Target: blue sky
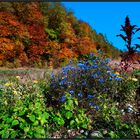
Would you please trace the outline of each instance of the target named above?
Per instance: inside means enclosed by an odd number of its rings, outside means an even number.
[[[73,11],[75,16],[80,20],[82,20],[88,23],[92,28],[96,30],[97,33],[102,33],[102,34],[107,36],[107,38],[115,47],[123,50],[127,47],[124,46],[124,43],[121,38],[115,36],[118,34],[123,33],[120,30],[122,23],[124,26],[125,18],[128,15],[130,19],[132,25],[136,24],[139,28],[140,26],[140,2],[62,2],[65,7],[72,10]],[[135,40],[134,44],[136,43],[140,43],[140,40]],[[140,32],[135,35],[140,36]]]

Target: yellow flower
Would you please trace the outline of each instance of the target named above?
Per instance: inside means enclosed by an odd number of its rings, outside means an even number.
[[[13,83],[12,82],[8,82],[4,85],[7,87],[9,87],[13,86]]]
[[[20,80],[20,76],[16,76],[16,79]]]
[[[35,83],[35,84],[39,82],[36,80],[34,80],[33,83]]]
[[[119,72],[115,72],[115,74],[119,75]]]
[[[13,92],[14,95],[17,95],[17,91],[15,89]]]

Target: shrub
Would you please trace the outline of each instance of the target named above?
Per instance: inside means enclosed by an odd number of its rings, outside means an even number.
[[[119,73],[115,73],[108,65],[109,59],[105,59],[101,57],[93,56],[95,55],[91,54],[84,60],[79,61],[76,63],[71,62],[65,67],[63,67],[61,71],[56,74],[52,73],[51,78],[50,91],[46,94],[52,97],[51,100],[60,103],[65,101],[65,92],[69,93],[74,97],[78,99],[78,104],[79,102],[80,107],[89,109],[98,110],[99,106],[100,103],[104,102],[105,99],[113,100],[115,102],[120,102],[118,103],[125,102],[131,100],[132,96],[135,96],[133,92],[136,87],[136,85],[129,81],[128,82],[127,76],[121,75]],[[125,83],[127,82],[128,84]]]
[[[138,86],[138,82],[136,78],[127,76],[126,74],[120,74],[109,67],[108,63],[110,59],[105,59],[99,55],[100,56],[96,56],[92,54],[86,56],[83,60],[75,62],[71,62],[65,67],[63,67],[61,71],[56,74],[52,73],[51,78],[50,85],[50,89],[46,93],[46,97],[50,97],[49,100],[51,105],[59,107],[62,105],[66,104],[67,100],[67,93],[69,93],[71,99],[76,99],[78,103],[78,108],[83,109],[86,115],[92,119],[92,129],[103,129],[108,128],[108,136],[119,138],[123,135],[118,133],[121,131],[122,133],[127,132],[121,128],[117,128],[116,135],[112,136],[111,130],[115,131],[118,122],[122,123],[122,128],[125,123],[123,120],[123,114],[130,113],[130,116],[135,114],[138,111],[135,105],[136,90]],[[132,121],[137,121],[133,119],[134,120],[129,120],[129,125],[131,126]],[[129,107],[129,105],[133,105],[133,108]],[[135,132],[132,132],[132,136]],[[73,108],[72,106],[71,104],[71,108]]]

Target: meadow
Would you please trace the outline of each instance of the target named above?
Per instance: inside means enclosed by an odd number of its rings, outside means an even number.
[[[135,70],[130,73],[123,71],[117,71],[110,67],[110,59],[104,58],[103,59],[101,51],[97,57],[92,53],[88,55],[82,60],[71,61],[63,67],[58,70],[48,69],[39,69],[31,68],[16,69],[0,68],[0,122],[0,138],[140,138],[140,93],[139,95],[140,70]]]

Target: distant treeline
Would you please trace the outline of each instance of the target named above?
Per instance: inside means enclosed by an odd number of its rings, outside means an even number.
[[[93,52],[97,53],[95,52],[99,49],[103,51],[106,57],[115,58],[119,57],[120,51],[111,44],[104,35],[100,33],[98,35],[96,32],[89,24],[83,21],[79,20],[74,16],[73,12],[67,9],[63,6],[61,2],[0,2],[0,66],[9,66],[9,65],[18,67],[21,66],[29,66],[39,65],[52,64],[56,67],[60,66],[60,64],[68,62],[71,58],[78,59],[84,55]]]

